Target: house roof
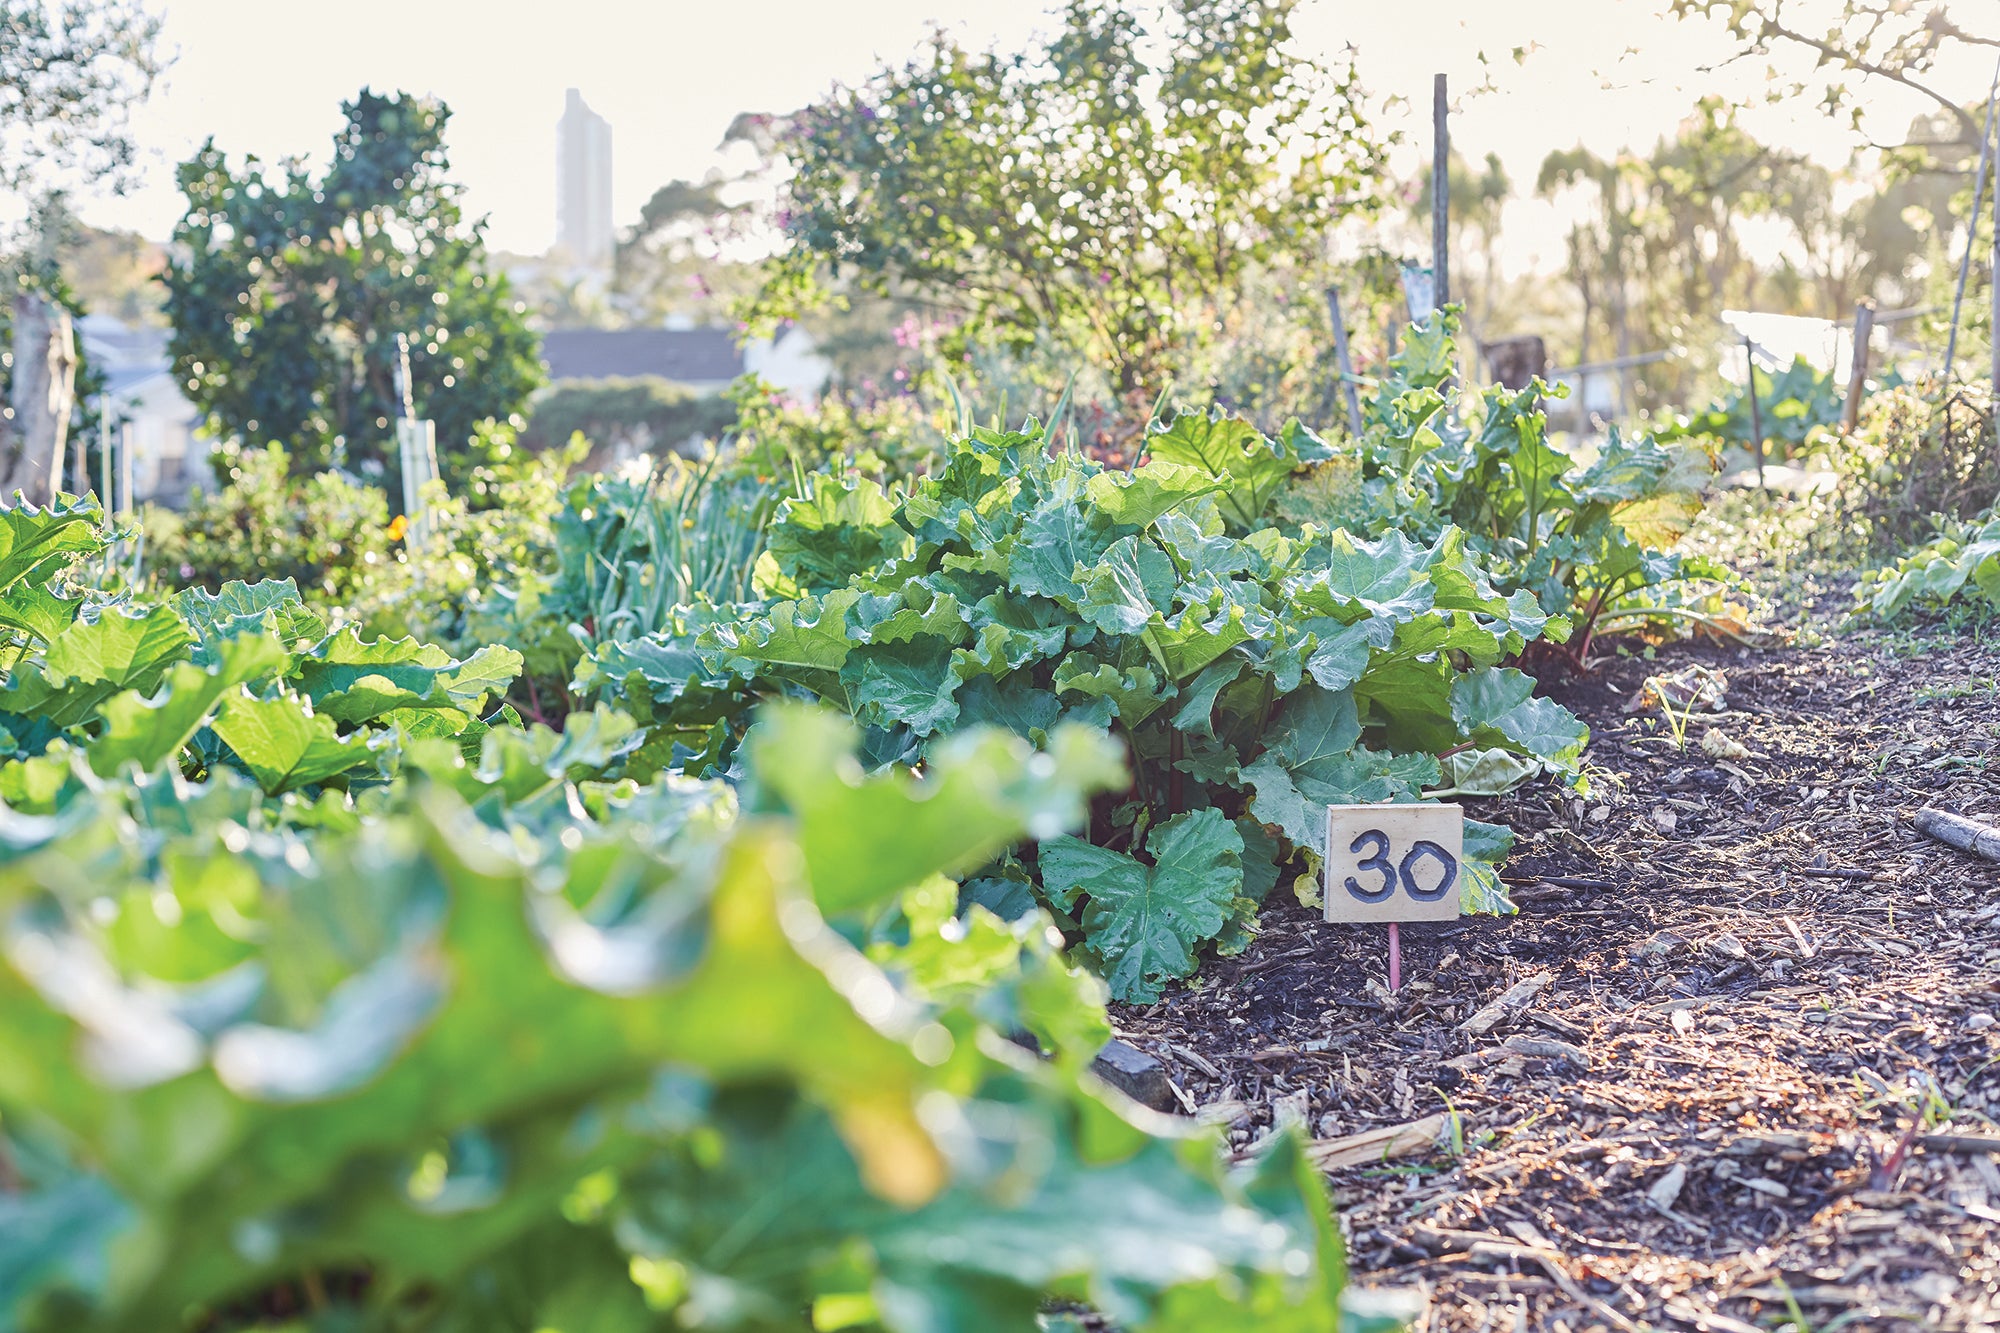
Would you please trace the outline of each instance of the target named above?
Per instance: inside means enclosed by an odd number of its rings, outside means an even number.
[[[542,354],[552,380],[654,376],[681,383],[712,383],[735,379],[744,369],[743,357],[730,330],[709,327],[689,329],[552,329],[543,339]]]

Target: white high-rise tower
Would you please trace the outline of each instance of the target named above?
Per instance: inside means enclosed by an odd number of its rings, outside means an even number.
[[[558,130],[558,247],[578,262],[593,265],[609,264],[613,249],[611,128],[609,122],[589,109],[576,88],[569,88]]]

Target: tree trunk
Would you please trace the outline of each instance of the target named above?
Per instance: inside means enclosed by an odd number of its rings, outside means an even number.
[[[0,444],[0,498],[20,491],[30,503],[49,504],[61,485],[68,426],[72,411],[77,360],[69,312],[37,295],[23,295],[15,300],[13,334],[12,429]]]

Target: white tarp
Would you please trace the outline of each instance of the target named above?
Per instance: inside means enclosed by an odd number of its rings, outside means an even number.
[[[1837,384],[1845,385],[1852,367],[1852,327],[1818,318],[1726,309],[1719,318],[1735,337],[1724,349],[1718,365],[1722,375],[1728,382],[1739,384],[1745,380],[1744,341],[1749,340],[1759,366],[1771,373],[1780,373],[1800,358],[1821,372],[1832,372]]]

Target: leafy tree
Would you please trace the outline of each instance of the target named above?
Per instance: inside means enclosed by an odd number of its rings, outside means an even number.
[[[1373,207],[1383,142],[1365,119],[1352,67],[1328,71],[1297,53],[1291,37],[1295,0],[1174,0],[1155,24],[1114,0],[1071,0],[1046,47],[1021,53],[971,52],[940,31],[918,57],[833,93],[778,127],[775,142],[793,169],[780,218],[793,245],[765,293],[762,314],[791,313],[815,276],[850,277],[866,290],[904,292],[958,318],[963,341],[996,340],[1020,352],[1039,344],[1104,372],[1122,395],[1156,390],[1237,304],[1258,268],[1289,259],[1321,259],[1328,230],[1348,214]]]
[[[1538,194],[1575,201],[1582,208],[1567,237],[1570,261],[1566,269],[1582,300],[1578,360],[1591,361],[1608,341],[1615,356],[1699,342],[1693,326],[1729,306],[1753,304],[1763,275],[1743,244],[1742,227],[1747,220],[1773,213],[1799,166],[1796,160],[1757,141],[1738,124],[1734,110],[1715,98],[1705,98],[1671,138],[1662,139],[1649,154],[1625,153],[1606,160],[1581,147],[1549,154],[1538,173]],[[1694,389],[1688,378],[1706,367],[1677,357],[1650,381],[1648,398],[1681,401]],[[1632,376],[1626,375],[1628,406]]]
[[[752,266],[727,261],[720,246],[740,230],[747,206],[726,201],[722,194],[732,181],[714,173],[699,183],[676,179],[657,189],[642,209],[640,219],[619,238],[614,258],[613,283],[617,303],[628,316],[650,322],[672,314],[690,315],[708,323],[724,318],[731,302],[754,291],[756,270]]]
[[[60,258],[73,224],[63,198],[64,187],[125,187],[135,149],[128,130],[129,110],[147,96],[162,64],[158,51],[159,20],[137,0],[0,0],[0,190],[28,205],[28,214],[14,237],[0,238],[0,347],[13,347],[17,318],[28,328],[57,328],[51,309],[82,312],[62,273]],[[0,475],[8,489],[26,485],[34,499],[47,500],[49,489],[59,487],[55,442],[65,431],[49,429],[49,419],[62,420],[73,433],[73,407],[98,381],[80,364],[70,400],[32,408],[25,401],[0,419]],[[0,401],[13,401],[15,390],[12,357],[0,358]]]
[[[211,139],[180,171],[189,209],[174,233],[176,255],[166,274],[174,367],[215,431],[251,443],[282,442],[301,471],[341,464],[392,483],[399,472],[394,444],[396,335],[408,335],[415,412],[435,421],[447,478],[468,462],[482,420],[512,418],[541,380],[536,343],[503,277],[489,272],[481,223],[465,220],[443,146],[449,111],[436,101],[364,91],[347,105],[330,167],[316,178],[295,160],[269,172],[253,157],[234,169]]]
[[[1957,20],[1972,6],[1953,0],[1842,0],[1830,24],[1816,17],[1802,20],[1797,0],[1671,0],[1670,12],[1680,17],[1719,20],[1733,44],[1732,59],[1764,59],[1783,51],[1812,58],[1812,79],[1825,78],[1820,101],[1829,114],[1846,116],[1859,131],[1865,107],[1860,85],[1897,86],[1935,105],[1947,135],[1944,142],[1976,148],[1981,141],[1982,119],[1967,106],[1972,90],[1948,88],[1940,73],[1940,64],[1971,48],[2000,49],[2000,25],[1994,24],[1990,5],[1980,7],[1980,30],[1969,29]],[[1774,72],[1773,98],[1795,98],[1808,92],[1808,77],[1784,81]]]
[[[135,156],[127,122],[131,108],[145,99],[163,65],[157,49],[160,21],[138,0],[0,0],[0,188],[25,195],[45,193],[55,179],[66,176],[87,184],[121,183]]]

